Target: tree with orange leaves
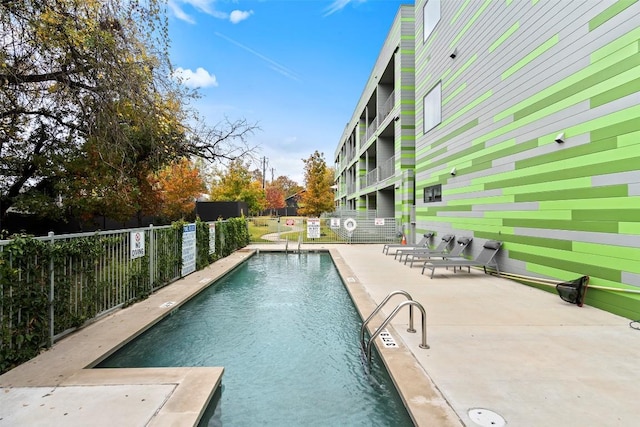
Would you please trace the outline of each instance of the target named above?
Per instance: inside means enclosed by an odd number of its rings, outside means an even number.
[[[278,187],[273,185],[269,185],[266,189],[266,200],[267,208],[271,210],[273,215],[273,210],[284,208],[286,205],[284,196],[284,192]]]
[[[188,158],[182,158],[161,170],[157,175],[157,183],[158,189],[161,195],[161,201],[160,216],[166,217],[171,220],[176,220],[185,218],[194,212],[196,198],[206,191],[206,187],[199,170]]]

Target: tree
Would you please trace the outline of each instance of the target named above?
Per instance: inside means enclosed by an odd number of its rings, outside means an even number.
[[[316,150],[309,158],[302,160],[305,164],[305,190],[300,197],[298,213],[302,215],[317,217],[326,212],[333,212],[335,208],[333,193],[331,186],[333,182],[333,173],[332,169],[327,167],[324,159],[324,155]]]
[[[272,211],[283,208],[286,206],[284,195],[284,192],[278,187],[273,185],[269,185],[266,189],[266,207]]]
[[[93,206],[116,216],[122,214],[120,204],[134,202],[147,190],[146,176],[183,157],[198,156],[208,160],[235,159],[253,150],[245,140],[257,127],[242,120],[221,122],[212,127],[200,124],[187,103],[198,94],[188,91],[173,77],[168,53],[169,39],[164,0],[41,0],[37,1],[0,1],[0,221],[11,206],[48,216],[60,216],[79,209],[84,213]],[[125,210],[140,212],[145,206],[127,206]],[[79,177],[89,176],[87,180],[75,181]],[[84,200],[72,200],[83,195]]]
[[[157,175],[158,190],[161,194],[161,204],[160,215],[172,220],[184,219],[194,211],[196,200],[206,188],[203,180],[200,175],[199,169],[186,158],[183,158],[160,171]]]
[[[266,208],[266,199],[264,190],[262,188],[262,183],[253,179],[252,175],[248,168],[244,163],[242,159],[237,159],[230,162],[226,170],[218,170],[215,182],[211,184],[210,197],[212,201],[242,201],[246,202],[250,213],[256,215]]]
[[[286,176],[279,176],[270,184],[280,189],[284,194],[285,198],[295,194],[301,191],[304,187],[301,186],[296,182]]]

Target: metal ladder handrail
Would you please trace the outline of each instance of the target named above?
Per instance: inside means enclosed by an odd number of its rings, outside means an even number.
[[[398,295],[404,295],[409,300],[414,300],[409,293],[403,290],[398,290],[389,294],[373,311],[369,316],[363,323],[361,327],[361,347],[364,352],[365,348],[365,338],[366,326],[373,318],[393,296]],[[406,332],[414,333],[416,332],[413,326],[413,306],[409,306],[409,327]]]
[[[371,364],[371,345],[374,340],[382,331],[399,311],[403,307],[406,305],[416,305],[420,310],[422,314],[422,342],[418,347],[425,349],[429,349],[426,339],[426,313],[424,309],[421,304],[416,301],[412,300],[401,302],[394,310],[385,320],[372,335],[369,340],[367,345],[366,350],[367,363]]]
[[[299,233],[298,240],[298,244],[297,251],[300,255],[301,251],[301,246],[303,238],[302,237],[302,233]]]

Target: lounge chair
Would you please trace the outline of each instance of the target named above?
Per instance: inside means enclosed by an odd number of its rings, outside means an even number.
[[[422,253],[442,253],[447,252],[448,247],[450,246],[451,242],[455,241],[455,235],[447,234],[441,238],[441,242],[437,246],[433,248],[425,247],[419,247],[401,248],[396,250],[395,254],[394,259],[398,259],[401,263],[403,257],[409,254]]]
[[[474,259],[470,260],[463,257],[447,258],[440,260],[430,260],[425,262],[422,271],[423,275],[425,269],[430,269],[432,279],[436,268],[441,267],[454,267],[454,273],[457,267],[468,267],[468,271],[470,272],[470,267],[483,267],[486,274],[486,267],[492,267],[499,273],[498,262],[494,259],[502,244],[502,242],[493,240],[490,240],[484,243],[483,248],[479,255]]]
[[[383,253],[389,255],[389,249],[394,248],[409,248],[428,247],[429,239],[435,234],[432,232],[426,232],[423,236],[419,242],[415,244],[385,244],[383,247]]]
[[[405,262],[405,266],[410,260],[409,266],[413,268],[413,263],[418,261],[427,262],[432,259],[437,258],[457,258],[463,258],[463,252],[471,242],[473,240],[472,237],[460,237],[457,241],[453,248],[449,251],[445,251],[438,253],[417,252],[414,254],[410,254],[406,257]]]

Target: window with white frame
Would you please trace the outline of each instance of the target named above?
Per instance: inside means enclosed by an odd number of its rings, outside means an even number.
[[[433,31],[436,25],[440,19],[440,0],[427,0],[427,1],[423,9],[423,42],[425,42]]]
[[[424,115],[423,119],[424,129],[424,133],[426,133],[441,122],[441,81],[424,97],[423,105]]]

